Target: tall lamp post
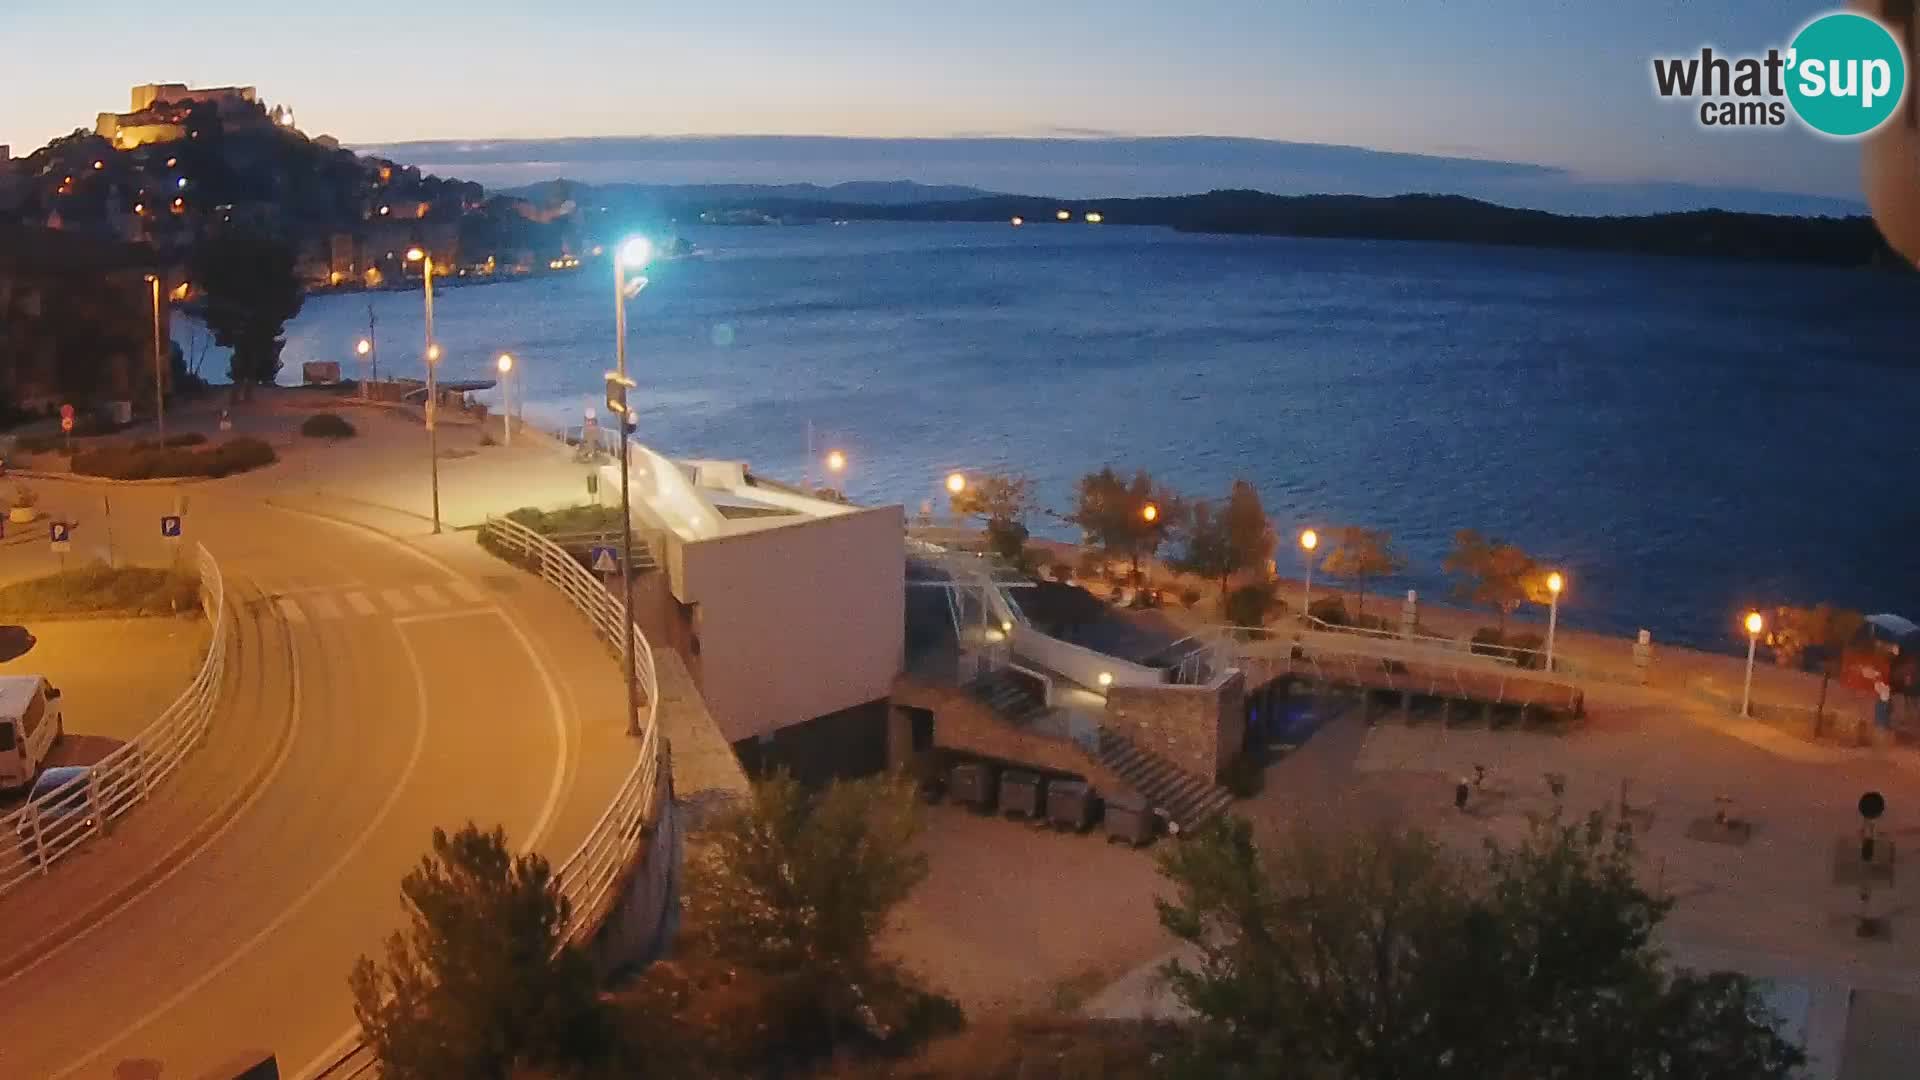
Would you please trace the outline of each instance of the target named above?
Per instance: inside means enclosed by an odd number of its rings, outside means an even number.
[[[1749,643],[1743,688],[1741,715],[1750,719],[1751,690],[1757,642],[1765,626],[1765,619],[1758,610],[1748,612],[1744,620],[1744,627],[1749,637]]]
[[[1545,662],[1545,669],[1549,672],[1553,671],[1554,659],[1555,637],[1557,625],[1557,604],[1565,583],[1562,574],[1557,571],[1549,573],[1546,582],[1550,597],[1550,609],[1549,624],[1546,641]]]
[[[426,388],[425,423],[429,437],[430,473],[432,504],[433,534],[441,533],[440,506],[437,464],[437,432],[436,428],[437,394],[436,370],[441,351],[435,341],[433,310],[433,285],[434,263],[430,254],[415,246],[406,252],[408,262],[423,262],[424,277]]]
[[[630,609],[632,594],[632,530],[630,492],[630,435],[634,428],[634,416],[627,392],[636,385],[627,372],[627,331],[626,304],[646,287],[648,280],[641,272],[629,280],[626,270],[642,271],[653,254],[650,242],[645,237],[634,237],[621,244],[614,257],[616,325],[616,371],[607,376],[607,405],[618,418],[620,451],[622,542],[621,575],[623,592],[621,608],[622,613],[629,735],[639,735],[637,675],[632,613]]]
[[[153,346],[157,435],[160,443],[164,445],[166,438],[164,407],[164,364],[162,356],[161,299],[160,276],[156,273],[145,275],[150,286],[152,303]]]
[[[1314,556],[1319,540],[1317,532],[1310,528],[1302,531],[1299,538],[1299,544],[1303,551],[1306,564],[1301,619],[1303,625],[1308,625],[1310,618],[1311,590]]]
[[[363,364],[373,364],[373,354],[374,346],[371,338],[362,338],[356,344],[355,351]],[[371,399],[371,373],[363,373],[361,389],[361,395],[363,399]],[[376,366],[373,370],[378,371]]]
[[[497,359],[496,365],[501,377],[503,400],[502,416],[504,445],[510,448],[513,423],[511,383],[511,374],[514,364],[514,359],[511,354],[503,353]]]
[[[944,484],[945,488],[949,495],[950,511],[952,513],[953,527],[957,529],[961,526],[961,518],[957,507],[953,502],[967,489],[967,479],[964,473],[955,471],[947,475]]]

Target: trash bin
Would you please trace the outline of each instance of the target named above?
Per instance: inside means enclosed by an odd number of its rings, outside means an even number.
[[[997,778],[993,766],[978,762],[966,762],[954,766],[950,778],[949,795],[955,802],[969,805],[979,810],[990,810],[994,806]]]
[[[1009,769],[1001,778],[999,789],[999,808],[1004,815],[1038,819],[1043,817],[1045,812],[1044,781],[1037,773]]]
[[[1154,818],[1147,800],[1131,795],[1110,795],[1105,798],[1104,821],[1108,840],[1125,842],[1133,846],[1140,846],[1150,842],[1154,836]]]
[[[1084,781],[1056,780],[1047,785],[1046,804],[1048,819],[1055,828],[1083,833],[1092,826],[1094,798],[1091,787]]]

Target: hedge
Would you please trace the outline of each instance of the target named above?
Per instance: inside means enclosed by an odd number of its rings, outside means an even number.
[[[278,459],[271,445],[257,438],[241,436],[206,449],[196,449],[186,446],[121,445],[100,447],[76,452],[72,460],[73,473],[120,480],[197,477],[221,477],[271,464]]]

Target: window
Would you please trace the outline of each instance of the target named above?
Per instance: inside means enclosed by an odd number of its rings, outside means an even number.
[[[44,693],[36,692],[23,712],[20,721],[20,728],[25,738],[30,740],[37,729],[44,715],[45,709],[45,702]]]
[[[0,752],[11,752],[15,750],[17,745],[14,724],[10,722],[0,723]]]

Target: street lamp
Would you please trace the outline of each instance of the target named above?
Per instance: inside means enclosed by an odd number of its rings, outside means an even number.
[[[1313,553],[1318,546],[1319,538],[1317,532],[1313,529],[1309,528],[1302,531],[1299,537],[1299,544],[1303,551],[1306,565],[1303,593],[1303,604],[1301,617],[1304,626],[1310,618],[1311,586],[1313,567]]]
[[[1559,597],[1564,587],[1564,577],[1556,570],[1548,575],[1546,583],[1550,596],[1550,611],[1549,626],[1546,641],[1545,668],[1549,673],[1553,670],[1554,651],[1557,622],[1557,606]]]
[[[635,236],[624,241],[617,249],[613,260],[616,310],[616,371],[608,376],[607,406],[618,417],[621,484],[622,549],[621,572],[623,591],[621,605],[627,699],[627,734],[639,735],[636,663],[632,609],[632,529],[630,487],[630,435],[634,428],[634,412],[627,392],[636,385],[627,372],[627,327],[626,304],[645,288],[649,279],[641,272],[653,255],[652,245],[645,237]],[[630,281],[627,274],[629,268],[637,272]]]
[[[419,247],[412,247],[406,253],[407,262],[422,262],[424,271],[425,351],[427,383],[425,411],[425,425],[429,436],[430,476],[432,499],[433,533],[441,533],[437,463],[437,431],[436,427],[437,393],[436,371],[440,350],[434,339],[433,304],[433,281],[434,265],[432,256]]]
[[[150,284],[152,303],[153,343],[157,433],[160,444],[164,446],[166,438],[164,408],[164,383],[161,338],[161,300],[160,277],[156,274],[146,274],[145,279]]]
[[[826,457],[826,467],[830,473],[837,474],[844,472],[847,465],[847,458],[843,452],[837,449],[829,451]]]
[[[1744,620],[1744,627],[1749,637],[1749,646],[1745,671],[1741,715],[1745,717],[1750,717],[1751,690],[1757,642],[1765,626],[1765,619],[1758,610],[1748,612]]]
[[[1147,503],[1143,508],[1141,514],[1144,521],[1148,523],[1152,523],[1156,521],[1159,515],[1159,511],[1156,505],[1152,503]]]
[[[374,346],[371,338],[361,338],[355,346],[355,352],[361,359],[362,363],[371,365],[377,363],[374,358]],[[370,400],[372,374],[363,372],[361,391],[361,396]]]
[[[511,354],[503,353],[497,359],[496,365],[501,377],[503,397],[503,408],[502,413],[504,446],[511,447],[512,416],[511,373],[515,362]]]
[[[956,471],[948,475],[945,482],[946,489],[952,495],[960,495],[966,488],[967,484],[966,477],[961,473]]]

